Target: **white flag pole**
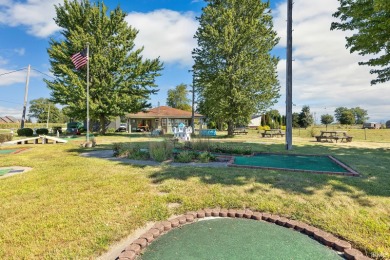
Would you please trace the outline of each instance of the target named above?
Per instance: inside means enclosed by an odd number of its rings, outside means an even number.
[[[88,42],[86,43],[87,47],[87,99],[86,103],[87,107],[87,138],[86,140],[88,144],[89,142],[89,44]]]

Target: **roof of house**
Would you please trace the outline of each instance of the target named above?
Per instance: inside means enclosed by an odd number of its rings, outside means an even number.
[[[153,108],[145,112],[140,112],[133,114],[127,114],[126,117],[131,118],[159,118],[157,117],[166,118],[191,118],[192,116],[192,112],[174,108],[167,106],[158,106],[160,107]],[[196,113],[195,112],[194,116],[200,118],[198,117],[203,117],[203,115]]]

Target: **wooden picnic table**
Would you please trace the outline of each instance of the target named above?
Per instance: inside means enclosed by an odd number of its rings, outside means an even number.
[[[348,135],[346,131],[321,131],[321,134],[315,137],[317,141],[317,142],[321,142],[324,140],[328,142],[333,142],[333,140],[335,140],[337,144],[338,139],[341,142],[345,141],[346,142],[351,142],[353,137]]]
[[[262,132],[262,137],[282,137],[286,134],[284,133],[283,133],[281,129],[271,129],[267,130],[264,130],[263,134]]]
[[[236,128],[233,130],[233,134],[245,134],[245,136],[248,132],[245,127],[239,127],[241,128]]]

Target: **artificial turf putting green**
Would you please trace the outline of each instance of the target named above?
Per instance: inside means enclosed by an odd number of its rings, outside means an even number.
[[[347,173],[348,171],[344,168],[332,160],[327,156],[294,155],[272,154],[259,154],[250,157],[244,156],[236,156],[234,159],[234,165],[252,166],[272,168],[303,170],[325,172],[330,172]]]
[[[19,149],[10,149],[6,150],[0,150],[0,154],[10,154],[15,152]]]
[[[12,170],[10,169],[0,169],[0,176],[4,175],[10,172]]]
[[[266,222],[242,219],[216,218],[218,219],[205,220],[174,229],[152,242],[146,249],[141,259],[146,260],[182,259],[191,260],[214,259],[212,260],[241,259],[318,259],[327,260],[344,259],[334,251],[307,236],[295,231]]]

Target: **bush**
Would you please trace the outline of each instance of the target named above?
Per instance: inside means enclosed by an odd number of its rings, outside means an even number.
[[[62,134],[62,127],[60,126],[53,126],[52,128],[52,132],[55,134],[57,134],[57,130],[59,134]]]
[[[257,130],[270,130],[271,129],[270,126],[266,125],[264,126],[259,126],[258,125]]]
[[[194,152],[190,151],[183,151],[176,155],[175,161],[183,163],[188,163],[192,161],[196,158],[196,154]]]
[[[18,136],[33,136],[33,129],[29,128],[24,128],[22,129],[18,129],[17,132]]]
[[[132,144],[128,143],[114,143],[113,146],[114,156],[119,157],[128,157],[131,149],[132,149]]]
[[[7,141],[11,141],[13,137],[11,133],[4,133],[0,134],[0,143],[7,142]]]
[[[45,128],[41,128],[36,130],[36,134],[41,135],[47,135],[49,131],[47,131],[49,130]]]
[[[206,163],[210,161],[215,161],[215,156],[208,152],[202,152],[204,153],[200,153],[198,156],[199,160],[203,163]]]
[[[149,144],[149,153],[151,158],[156,161],[161,162],[172,158],[172,153],[173,147],[172,143],[171,143],[166,140],[165,140],[161,142],[153,142]]]

